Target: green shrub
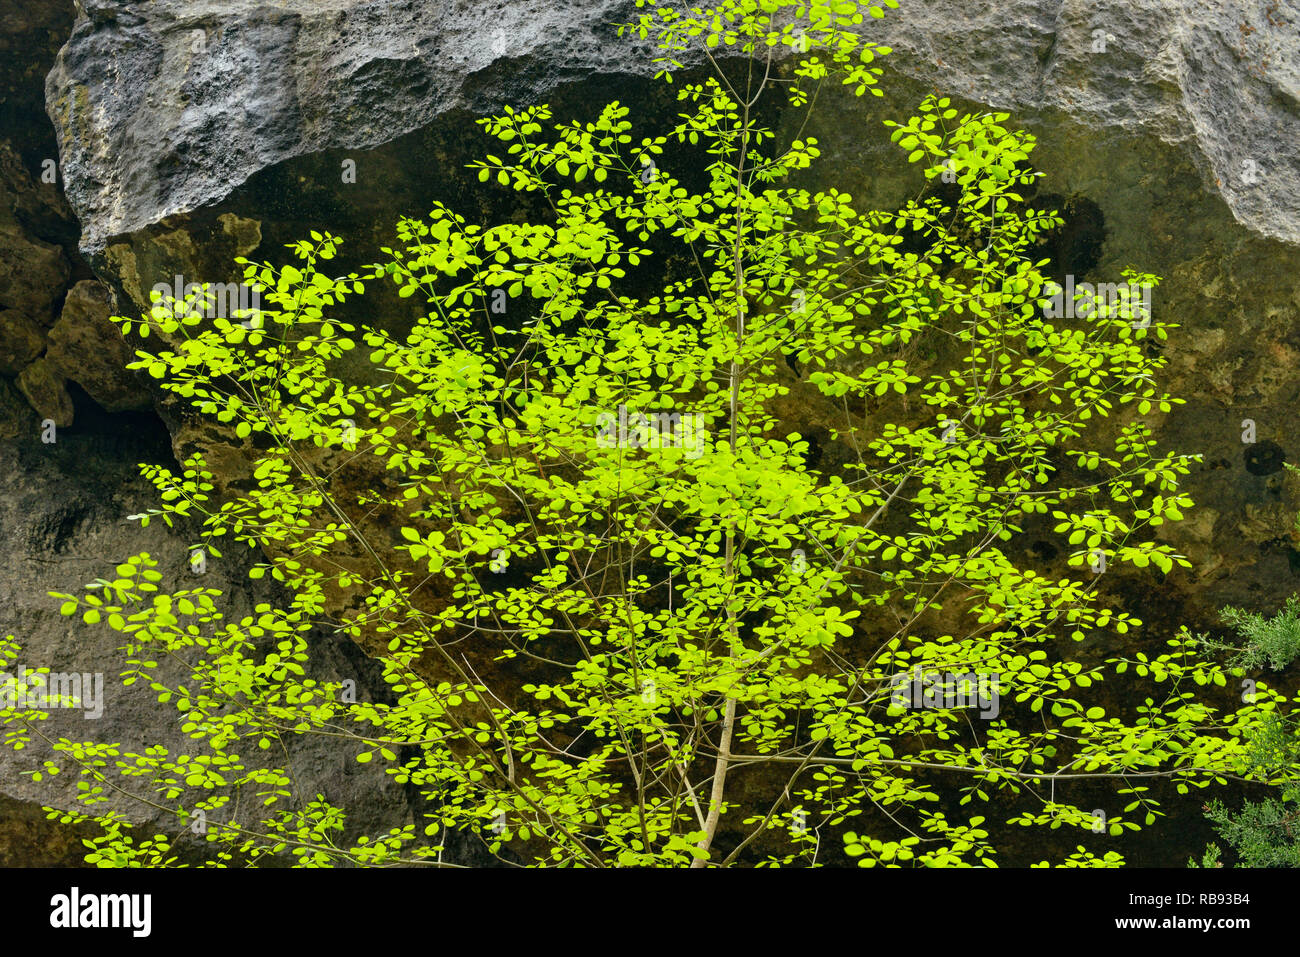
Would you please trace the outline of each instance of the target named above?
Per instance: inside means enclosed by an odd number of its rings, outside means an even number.
[[[1300,655],[1300,599],[1293,595],[1273,618],[1265,619],[1262,615],[1229,606],[1221,609],[1221,618],[1224,624],[1236,629],[1244,642],[1228,665],[1245,670],[1259,670],[1266,665],[1274,671],[1285,668]]]
[[[1240,867],[1300,867],[1300,834],[1296,833],[1300,815],[1300,786],[1294,777],[1300,765],[1300,738],[1293,716],[1271,712],[1248,738],[1247,760],[1250,778],[1275,786],[1277,795],[1257,802],[1247,800],[1239,810],[1230,809],[1219,800],[1208,802],[1204,811],[1223,840],[1237,853]],[[1267,666],[1276,672],[1289,666],[1300,654],[1300,599],[1293,595],[1272,619],[1231,607],[1222,608],[1222,621],[1237,629],[1242,645],[1227,645],[1201,638],[1207,647],[1232,653],[1229,665],[1237,676]],[[1201,864],[1189,862],[1193,866],[1219,866],[1220,848],[1211,844]],[[1246,698],[1259,692],[1246,692]]]

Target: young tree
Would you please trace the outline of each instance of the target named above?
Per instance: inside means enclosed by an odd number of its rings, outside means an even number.
[[[995,864],[995,825],[1124,833],[1162,814],[1151,785],[1168,780],[1181,793],[1244,773],[1243,735],[1261,721],[1258,702],[1224,715],[1194,691],[1226,680],[1182,635],[1162,654],[1101,658],[1085,640],[1107,630],[1130,636],[1141,622],[1102,603],[1096,585],[1108,568],[1188,565],[1151,533],[1191,504],[1178,486],[1191,458],[1158,450],[1144,418],[1177,402],[1154,385],[1165,360],[1144,347],[1173,327],[1144,313],[1132,292],[1157,278],[1131,271],[1117,294],[1081,298],[1066,320],[1047,319],[1048,279],[1032,248],[1061,219],[1030,204],[1032,136],[1005,126],[1008,115],[964,112],[933,96],[892,135],[932,186],[897,210],[860,212],[845,192],[801,185],[820,153],[812,136],[782,140],[760,109],[774,95],[808,111],[826,81],[874,93],[883,48],[863,38],[858,4],[739,0],[687,11],[645,0],[633,32],[657,42],[669,83],[692,51],[710,68],[679,87],[680,122],[657,136],[637,137],[627,107],[613,102],[588,122],[555,123],[546,105],[506,111],[481,122],[502,146],[475,167],[545,205],[539,222],[478,226],[444,207],[398,225],[399,242],[371,272],[337,277],[324,272],[340,241],[320,232],[293,247],[297,266],[243,263],[266,305],[243,321],[204,320],[170,299],[122,330],[165,340],[134,363],[245,443],[255,487],[215,500],[216,479],[197,455],[180,472],[146,467],[163,500],[147,517],[202,516],[207,552],[224,538],[258,547],[289,600],[238,623],[222,618],[214,589],[162,590],[146,554],[62,608],[124,634],[128,682],[143,680],[176,708],[208,760],[81,741],[52,744],[98,791],[134,794],[174,810],[181,823],[203,809],[221,861],[255,862],[291,852],[301,865],[441,863],[448,833],[470,832],[507,862],[560,866]],[[361,761],[417,788],[429,801],[430,824],[341,840],[348,810],[297,790],[274,758],[287,735],[350,739]],[[376,653],[392,692],[388,702],[347,702],[338,685],[302,679],[312,631],[325,620]],[[409,332],[344,322],[335,308],[379,279],[420,307]],[[87,813],[105,829],[91,857],[104,865],[167,860],[167,838],[136,846],[122,815],[94,808]],[[1073,574],[1053,578],[1020,563],[1012,544],[1029,529],[1068,541]],[[833,428],[820,449],[779,414],[796,399]],[[1103,816],[1068,796],[1079,782],[1107,785],[1116,807]],[[162,654],[185,661],[192,679],[172,688],[149,674]],[[1059,864],[1110,866],[1123,857],[1079,847]],[[12,742],[39,732],[38,713],[9,711]],[[356,345],[368,349],[370,376],[339,372]],[[1105,679],[1123,685],[1109,708],[1090,702]],[[253,792],[266,802],[255,814],[234,797]]]

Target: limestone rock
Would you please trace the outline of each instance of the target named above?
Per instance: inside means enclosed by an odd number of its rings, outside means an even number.
[[[5,0],[0,17],[0,70],[0,100],[23,120],[44,114],[44,78],[59,48],[67,39],[76,16],[76,6],[71,0]]]
[[[0,308],[17,309],[30,319],[48,327],[54,320],[53,305],[63,293],[70,275],[69,265],[60,246],[36,236],[28,225],[44,211],[45,217],[52,217],[57,204],[47,194],[44,199],[15,152],[6,143],[0,142]]]
[[[1260,235],[1300,244],[1300,196],[1293,186],[1300,174],[1300,151],[1296,147],[1300,110],[1300,7],[1292,0],[1262,4],[1209,4],[1188,0],[909,0],[880,22],[883,37],[896,51],[893,59],[915,78],[937,90],[1013,112],[1017,122],[1032,126],[1036,118],[1051,113],[1064,114],[1097,139],[1136,135],[1161,139],[1193,163],[1204,189],[1221,198],[1238,221]]]
[[[1274,536],[1239,520],[1249,505],[1300,506],[1300,497],[1276,476],[1255,475],[1242,465],[1240,423],[1249,417],[1286,453],[1285,431],[1299,397],[1300,199],[1290,185],[1300,177],[1300,17],[1295,0],[1247,8],[1168,0],[910,0],[860,29],[890,47],[883,100],[824,89],[811,126],[824,150],[814,185],[839,185],[864,206],[894,207],[919,184],[915,169],[902,162],[880,121],[905,116],[931,90],[950,95],[965,109],[1002,109],[1040,140],[1033,163],[1047,175],[1038,202],[1061,209],[1068,224],[1042,251],[1079,280],[1113,281],[1130,264],[1164,276],[1155,307],[1184,327],[1167,345],[1170,390],[1188,400],[1160,423],[1162,443],[1206,457],[1187,487],[1219,519],[1170,527],[1171,539],[1218,558],[1188,592],[1204,613],[1264,581],[1263,602],[1281,600],[1292,589],[1291,557]],[[293,0],[270,9],[251,0],[201,3],[89,0],[47,80],[47,107],[58,134],[69,196],[85,226],[82,247],[114,291],[142,306],[158,282],[229,280],[229,255],[237,249],[276,249],[322,227],[344,236],[359,259],[389,239],[396,218],[441,199],[474,217],[530,215],[519,196],[479,185],[463,166],[489,148],[472,115],[502,105],[548,100],[557,118],[588,117],[611,98],[633,103],[639,132],[654,133],[676,114],[674,97],[645,79],[654,69],[650,52],[616,36],[611,24],[636,16],[634,4],[612,0],[496,4],[467,0],[454,9],[421,0]],[[199,443],[238,475],[238,454]],[[802,117],[795,111],[774,121],[788,139]],[[393,305],[381,292],[367,310],[381,315]],[[820,423],[796,421],[792,425],[813,436]],[[814,414],[792,397],[791,415]]]
[[[618,41],[608,23],[630,18],[636,7],[626,0],[524,0],[505,4],[476,1],[452,5],[428,0],[295,0],[271,5],[254,0],[125,2],[121,0],[84,0],[83,12],[47,81],[47,107],[58,132],[70,199],[84,222],[84,248],[99,249],[111,237],[220,200],[252,174],[290,158],[335,147],[364,150],[422,126],[446,111],[496,109],[504,101],[531,97],[576,78],[628,68],[627,43]]]
[[[16,438],[31,428],[33,435],[40,421],[11,380],[0,378],[0,440]]]
[[[99,282],[87,280],[76,284],[67,294],[60,319],[50,332],[50,343],[46,358],[58,373],[82,386],[91,397],[108,412],[147,408],[151,403],[151,393],[140,380],[138,373],[127,370],[126,366],[134,357],[116,325],[109,320],[113,311],[108,289]]]
[[[112,572],[113,566],[146,551],[157,561],[163,587],[173,590],[200,585],[221,590],[222,613],[236,621],[251,613],[256,603],[281,601],[269,580],[249,581],[247,552],[232,550],[225,558],[208,560],[201,576],[192,572],[187,543],[197,537],[198,526],[171,529],[159,522],[145,528],[126,517],[156,505],[156,491],[140,478],[137,462],[171,464],[169,436],[154,415],[141,413],[109,414],[89,408],[74,429],[58,431],[55,443],[42,443],[35,425],[16,440],[0,441],[0,525],[4,572],[0,576],[0,636],[12,634],[22,646],[16,665],[103,676],[104,699],[101,716],[88,719],[81,709],[52,709],[40,730],[55,739],[117,741],[132,749],[159,743],[175,753],[197,754],[197,746],[181,729],[180,713],[159,706],[156,696],[144,685],[122,686],[120,636],[110,629],[59,615],[60,602],[46,592],[82,593],[85,584]],[[356,771],[358,767],[350,751],[322,738],[291,741],[290,767],[307,794],[321,793],[355,813],[354,826],[372,828],[411,820],[413,812],[402,787]],[[0,807],[8,818],[9,801],[75,807],[76,770],[36,783],[18,772],[36,767],[49,751],[40,743],[18,754],[5,750],[0,778]],[[355,680],[358,700],[372,700],[388,692],[377,667],[349,643],[323,629],[313,640],[309,675],[323,681]],[[176,825],[172,816],[125,804],[121,807],[138,823]],[[11,860],[26,843],[20,836],[0,829],[0,861]],[[173,662],[164,661],[160,680],[177,682],[182,674]],[[63,843],[48,849],[74,855]],[[20,859],[20,863],[37,863],[40,857]]]
[[[73,404],[66,388],[66,380],[47,359],[42,358],[27,366],[18,377],[18,387],[36,412],[44,419],[50,419],[60,428],[69,426],[73,423],[74,411]]]
[[[21,311],[16,309],[6,309],[0,312],[0,375],[16,376],[45,350],[45,332]]]

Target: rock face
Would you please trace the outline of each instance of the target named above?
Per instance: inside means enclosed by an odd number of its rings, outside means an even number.
[[[173,754],[199,753],[181,729],[176,711],[168,715],[145,684],[124,687],[118,676],[124,665],[113,633],[59,615],[59,602],[45,592],[80,593],[85,583],[111,574],[113,566],[142,551],[156,558],[162,586],[170,590],[199,586],[223,590],[226,616],[239,620],[259,602],[275,602],[275,594],[246,577],[246,565],[235,557],[207,563],[201,576],[192,572],[187,544],[195,529],[173,531],[155,524],[146,529],[125,518],[157,503],[153,493],[139,481],[137,462],[170,462],[170,439],[155,416],[143,413],[107,414],[85,403],[77,430],[56,430],[51,443],[34,433],[1,446],[8,467],[0,472],[0,535],[5,543],[5,573],[0,578],[0,636],[12,634],[24,647],[10,674],[19,666],[102,676],[104,697],[95,711],[52,709],[37,730],[51,739],[118,741],[138,749],[151,742],[165,744]],[[413,810],[403,789],[366,776],[363,787],[352,755],[329,743],[296,741],[289,766],[308,796],[320,792],[357,814],[356,825],[374,829],[383,821],[410,821]],[[17,772],[36,768],[50,752],[37,740],[29,750],[3,755],[0,794],[19,800],[75,807],[76,770],[36,784]],[[322,632],[314,642],[313,675],[323,681],[355,680],[359,702],[387,692],[374,664],[349,643]],[[180,672],[164,659],[159,673],[164,681],[180,681]],[[138,793],[151,797],[143,779]]]
[[[23,128],[23,123],[31,121],[44,114],[44,80],[58,50],[66,41],[75,19],[76,11],[73,2],[24,2],[20,0],[3,0],[0,4],[0,60],[5,66],[0,72],[0,105],[7,127],[15,131]],[[32,130],[27,133],[34,139],[48,139],[48,129]]]
[[[1300,175],[1300,151],[1296,145],[1300,108],[1300,8],[1294,0],[1276,0],[1254,5],[1198,3],[1193,0],[905,0],[901,8],[882,21],[882,31],[904,71],[941,92],[1010,111],[1016,121],[1034,129],[1047,116],[1067,117],[1092,132],[1092,150],[1126,136],[1156,137],[1194,166],[1206,190],[1220,196],[1238,221],[1259,235],[1300,244],[1300,194],[1288,186]]]
[[[27,365],[19,375],[17,381],[19,389],[43,421],[53,422],[58,428],[72,425],[74,411],[73,404],[66,388],[66,380],[47,359],[41,358]]]
[[[121,0],[84,0],[84,11],[47,82],[48,107],[58,129],[71,197],[84,225],[83,246],[97,251],[110,238],[220,200],[255,173],[294,157],[334,148],[364,150],[426,125],[439,114],[458,109],[492,109],[503,99],[533,95],[596,73],[625,71],[629,64],[626,45],[611,42],[604,25],[635,8],[626,0],[531,0],[514,3],[346,0],[296,0],[270,5],[254,0],[158,0],[146,4]]]
[[[1045,174],[1038,203],[1061,210],[1067,223],[1045,252],[1078,281],[1114,281],[1128,265],[1163,276],[1153,304],[1161,318],[1181,324],[1165,345],[1168,389],[1187,401],[1158,423],[1158,437],[1169,447],[1204,456],[1185,486],[1198,506],[1166,533],[1196,566],[1154,588],[1111,578],[1157,634],[1184,624],[1203,630],[1217,624],[1216,609],[1230,603],[1270,612],[1300,587],[1300,555],[1294,530],[1300,492],[1282,467],[1299,452],[1290,431],[1300,393],[1297,365],[1300,317],[1300,210],[1292,184],[1300,168],[1300,8],[1291,2],[1250,11],[1169,3],[979,3],[960,6],[946,0],[916,0],[881,22],[883,37],[894,49],[885,100],[867,104],[832,90],[809,129],[819,137],[830,172],[819,175],[850,192],[862,206],[896,207],[915,191],[917,181],[890,144],[868,132],[883,118],[897,119],[933,90],[952,97],[964,109],[1002,109],[1039,139],[1031,162]]]
[[[56,317],[55,304],[63,292],[70,275],[69,263],[60,247],[42,238],[28,225],[66,215],[57,192],[47,185],[44,189],[28,175],[19,156],[7,143],[0,143],[0,305],[19,314],[31,324],[48,328]]]
[[[0,315],[0,375],[17,376],[40,355],[45,346],[45,337],[40,326],[19,309],[5,309]]]
[[[531,99],[579,78],[608,73],[643,75],[654,68],[647,55],[614,36],[607,24],[631,18],[635,8],[618,0],[435,3],[412,0],[295,0],[272,7],[248,0],[218,2],[90,0],[47,81],[48,107],[58,131],[69,196],[84,225],[83,247],[97,251],[110,238],[219,201],[254,174],[291,158],[330,149],[366,149],[389,141],[451,111],[496,109],[500,102]],[[1243,224],[1262,235],[1300,243],[1300,195],[1281,186],[1300,176],[1294,126],[1300,103],[1300,26],[1294,1],[1242,8],[1183,0],[911,0],[872,29],[897,49],[900,69],[951,94],[1014,111],[1028,122],[1039,110],[1060,110],[1108,135],[1117,131],[1156,135],[1195,159],[1198,170]]]
[[[97,281],[83,280],[72,287],[67,293],[59,319],[50,332],[46,359],[53,370],[66,379],[77,381],[103,409],[110,412],[150,408],[153,397],[140,381],[138,373],[127,370],[126,366],[134,357],[110,317],[113,313],[113,303],[109,289]]]
[[[60,190],[57,144],[44,109],[43,79],[71,28],[75,12],[70,3],[20,4],[5,0],[0,6],[0,155],[0,435],[15,435],[29,427],[25,420],[34,412],[69,425],[72,405],[64,387],[64,377],[45,360],[50,331],[61,312],[64,295],[71,284],[93,275],[76,248],[80,229]],[[73,378],[88,380],[80,371]]]
[[[864,204],[895,206],[915,185],[915,176],[881,134],[880,120],[902,115],[933,89],[958,98],[969,108],[1003,108],[1041,140],[1034,160],[1069,223],[1050,251],[1077,280],[1112,280],[1129,264],[1163,275],[1156,306],[1187,330],[1168,346],[1174,391],[1190,400],[1164,423],[1164,439],[1207,458],[1191,489],[1202,510],[1172,533],[1199,563],[1201,601],[1272,601],[1286,597],[1300,556],[1286,537],[1299,500],[1276,472],[1267,476],[1246,470],[1241,433],[1248,418],[1287,454],[1285,428],[1300,379],[1291,372],[1300,265],[1300,198],[1289,185],[1300,177],[1300,20],[1294,0],[1250,9],[1157,0],[983,0],[913,0],[862,28],[895,49],[886,62],[889,98],[859,100],[827,90],[812,126],[825,150],[817,182],[844,185]],[[517,201],[465,175],[464,165],[488,147],[473,115],[503,103],[552,102],[557,118],[586,116],[613,97],[632,103],[646,133],[676,112],[672,97],[642,79],[654,70],[650,52],[617,38],[611,23],[635,16],[635,6],[596,0],[568,5],[380,2],[179,4],[89,2],[47,80],[47,106],[57,131],[70,200],[83,222],[82,249],[120,298],[144,305],[155,282],[232,280],[230,259],[255,250],[263,256],[321,226],[345,236],[358,257],[389,238],[392,222],[439,199],[473,215],[517,214]]]
[[[116,309],[111,290],[97,280],[77,250],[79,227],[60,190],[56,141],[44,111],[43,80],[73,25],[75,11],[71,2],[0,2],[0,353],[0,590],[0,636],[12,634],[24,648],[16,665],[104,676],[103,715],[91,721],[75,710],[53,710],[39,728],[50,737],[124,741],[135,747],[153,738],[182,753],[193,747],[172,716],[164,715],[149,694],[121,687],[121,658],[113,635],[62,617],[48,590],[76,592],[127,557],[148,550],[173,584],[190,579],[185,530],[143,529],[125,517],[155,504],[155,494],[139,476],[138,461],[174,464],[170,436],[151,408],[153,398],[124,367],[130,351],[108,318]],[[19,772],[36,768],[49,749],[38,745],[18,755],[6,748],[0,758],[0,864],[7,866],[75,866],[83,860],[82,834],[47,821],[41,805],[75,807],[75,774],[35,784]],[[415,806],[403,787],[375,786],[345,750],[317,743],[295,748],[290,765],[303,786],[353,809],[355,826],[368,829],[414,819]],[[355,679],[359,701],[387,692],[372,663],[352,645],[324,632],[315,639],[313,668],[321,680]],[[234,615],[274,598],[246,577],[247,561],[233,558],[209,565],[203,583],[224,590]],[[134,815],[147,828],[155,820]]]
[[[391,238],[392,223],[441,199],[471,217],[523,214],[513,194],[480,184],[464,167],[489,145],[472,118],[507,103],[551,102],[557,119],[584,118],[615,97],[633,106],[638,136],[658,133],[677,111],[672,91],[644,81],[656,70],[647,51],[617,37],[610,24],[636,16],[632,0],[522,0],[514,2],[407,0],[79,0],[74,25],[72,0],[25,0],[0,27],[0,456],[10,467],[0,479],[0,634],[22,632],[40,662],[107,662],[113,649],[101,636],[58,617],[46,589],[70,591],[142,547],[167,556],[168,575],[184,575],[180,537],[148,534],[119,520],[154,495],[129,468],[143,452],[122,437],[149,434],[157,461],[201,447],[232,481],[240,476],[244,455],[163,405],[160,418],[126,411],[147,405],[145,386],[119,368],[131,351],[106,317],[144,306],[157,283],[231,280],[234,256],[279,257],[284,245],[322,227],[347,237],[351,266]],[[1237,5],[1174,0],[903,0],[901,9],[862,27],[896,51],[885,59],[887,98],[861,100],[824,89],[811,127],[824,151],[813,182],[849,190],[860,205],[898,205],[919,183],[879,123],[904,116],[931,90],[969,109],[1001,109],[1040,140],[1033,164],[1046,173],[1040,201],[1061,210],[1068,223],[1047,252],[1078,281],[1112,281],[1129,264],[1162,275],[1154,308],[1182,325],[1168,341],[1170,391],[1189,400],[1159,424],[1162,443],[1205,456],[1188,487],[1198,506],[1169,534],[1197,565],[1155,587],[1153,579],[1115,579],[1157,647],[1181,622],[1204,630],[1225,602],[1269,612],[1300,585],[1300,549],[1291,534],[1300,497],[1282,465],[1300,450],[1290,430],[1300,394],[1300,11],[1295,0]],[[234,564],[218,572],[239,609],[258,599]],[[347,650],[322,645],[322,673],[360,667]],[[146,704],[122,699],[112,706],[122,723],[156,721]],[[341,755],[316,751],[301,758],[325,780],[343,764]],[[40,419],[75,425],[52,447],[39,442]],[[0,791],[20,801],[40,800],[37,790],[18,789],[6,764]],[[383,813],[410,814],[396,793],[375,799]],[[41,178],[55,158],[67,198]],[[790,136],[802,117],[774,117]]]

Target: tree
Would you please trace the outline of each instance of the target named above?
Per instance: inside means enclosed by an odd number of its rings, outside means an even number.
[[[217,479],[197,455],[180,472],[146,467],[163,502],[142,519],[203,516],[202,549],[219,559],[221,539],[257,547],[288,600],[237,623],[223,619],[214,589],[163,590],[147,554],[81,595],[59,594],[64,610],[123,633],[129,682],[146,681],[209,753],[196,758],[87,742],[52,743],[89,783],[87,815],[104,827],[91,858],[106,865],[167,860],[168,839],[135,845],[122,815],[94,807],[105,793],[148,793],[187,823],[202,809],[220,862],[255,862],[289,852],[303,865],[441,863],[449,832],[476,833],[503,861],[552,865],[994,864],[998,846],[979,801],[1017,826],[1124,834],[1162,815],[1153,784],[1168,781],[1182,793],[1239,775],[1258,704],[1224,715],[1196,692],[1226,683],[1185,634],[1160,655],[1097,656],[1091,634],[1132,634],[1141,622],[1100,600],[1099,574],[1120,564],[1169,572],[1187,561],[1151,535],[1192,503],[1178,487],[1192,457],[1159,451],[1144,418],[1179,402],[1154,385],[1164,360],[1144,347],[1175,327],[1143,313],[1133,292],[1158,280],[1133,270],[1116,293],[1080,298],[1068,319],[1048,321],[1042,301],[1054,293],[1032,247],[1061,218],[1030,206],[1032,135],[1006,127],[1007,114],[963,112],[935,95],[892,133],[930,185],[898,210],[861,212],[845,192],[799,185],[820,154],[814,137],[780,141],[760,107],[783,91],[791,108],[810,110],[826,81],[875,94],[881,48],[856,31],[879,7],[745,0],[685,11],[645,0],[633,32],[658,43],[665,81],[679,83],[680,121],[661,135],[636,138],[628,107],[612,102],[592,121],[555,122],[546,105],[506,111],[481,123],[502,146],[475,168],[544,205],[540,221],[479,226],[444,207],[397,225],[398,242],[373,269],[336,278],[325,271],[341,240],[321,232],[292,247],[297,265],[240,262],[265,302],[241,322],[192,315],[193,301],[158,300],[147,318],[120,320],[125,334],[164,340],[132,365],[231,430],[253,460],[251,489],[215,499]],[[288,735],[331,734],[429,799],[429,826],[343,838],[347,810],[298,791],[275,758]],[[392,693],[388,702],[347,702],[340,686],[301,678],[312,631],[325,621],[376,653]],[[344,321],[337,310],[378,280],[420,307],[408,332]],[[1013,544],[1029,530],[1067,541],[1074,574],[1053,578],[1017,562]],[[819,448],[778,413],[794,399],[836,423]],[[1101,815],[1068,796],[1079,781],[1106,784],[1117,807]],[[150,676],[160,654],[185,660],[192,680],[175,688]],[[1123,857],[1079,846],[1059,864],[1113,866]],[[1089,703],[1104,679],[1123,685],[1118,707]],[[358,344],[367,347],[369,375],[340,371]],[[7,712],[20,744],[40,714]],[[680,82],[689,49],[709,68]],[[234,796],[253,792],[266,803],[256,815]]]

